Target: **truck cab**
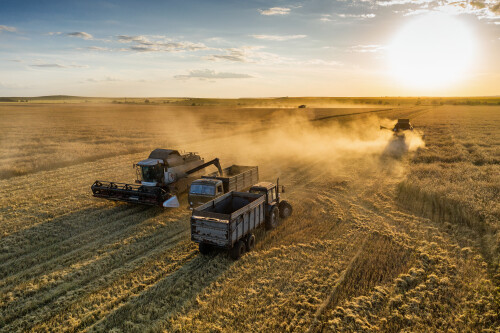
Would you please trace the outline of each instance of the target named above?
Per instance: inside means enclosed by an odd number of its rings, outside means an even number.
[[[223,183],[221,180],[215,179],[205,178],[192,181],[188,195],[188,200],[190,207],[196,207],[202,204],[220,196],[224,194]]]

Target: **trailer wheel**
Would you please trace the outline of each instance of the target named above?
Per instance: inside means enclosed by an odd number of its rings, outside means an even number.
[[[278,207],[274,206],[268,216],[266,222],[266,228],[267,230],[271,230],[277,227],[278,226],[279,218],[279,211]]]
[[[292,213],[292,206],[286,201],[281,201],[279,205],[279,209],[280,215],[281,218],[285,218],[289,217]]]
[[[246,248],[247,252],[249,252],[255,247],[255,243],[256,239],[254,234],[250,234],[247,239],[246,244]]]
[[[210,253],[211,249],[212,249],[210,245],[205,243],[199,243],[199,250],[201,254],[206,255]]]
[[[244,242],[240,240],[234,246],[231,251],[231,257],[235,260],[239,259],[244,253],[246,247]]]

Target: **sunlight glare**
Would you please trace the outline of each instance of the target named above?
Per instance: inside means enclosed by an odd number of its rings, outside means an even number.
[[[416,18],[399,31],[389,47],[389,65],[394,75],[404,84],[418,88],[437,88],[463,80],[468,68],[472,63],[475,47],[470,29],[457,18],[441,13],[433,13]]]

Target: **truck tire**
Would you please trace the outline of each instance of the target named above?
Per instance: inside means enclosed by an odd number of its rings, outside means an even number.
[[[240,240],[234,246],[231,251],[231,257],[235,260],[239,259],[245,252],[245,249],[246,247],[244,242]]]
[[[292,206],[286,201],[281,201],[279,205],[280,218],[284,218],[282,219],[289,217],[292,213]]]
[[[246,241],[246,248],[247,252],[249,252],[255,247],[255,243],[256,239],[254,234],[251,233],[248,237]]]
[[[205,243],[199,243],[199,252],[204,255],[205,255],[209,254],[212,249],[210,245]]]
[[[266,228],[267,230],[271,230],[277,227],[278,226],[279,218],[279,211],[278,207],[274,206],[269,213],[266,220]]]

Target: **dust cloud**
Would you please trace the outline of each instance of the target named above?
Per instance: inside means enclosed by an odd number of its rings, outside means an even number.
[[[421,133],[415,131],[406,133],[402,136],[395,136],[391,130],[380,130],[380,125],[384,124],[392,128],[396,122],[386,119],[381,119],[373,115],[369,116],[343,119],[339,118],[332,120],[317,122],[311,122],[305,114],[299,114],[291,115],[287,110],[275,112],[271,116],[258,123],[250,121],[232,128],[232,132],[223,139],[214,141],[214,145],[210,145],[207,140],[205,147],[214,155],[221,157],[226,153],[232,157],[230,163],[249,165],[274,165],[276,169],[280,169],[280,165],[284,167],[295,165],[307,172],[330,170],[334,174],[357,174],[361,176],[367,172],[383,172],[398,176],[403,174],[402,158],[424,145]],[[203,130],[197,130],[196,133],[206,137]],[[223,159],[223,166],[229,165],[229,160]],[[189,118],[192,127],[195,122]],[[203,125],[200,120],[196,120],[198,124]]]

